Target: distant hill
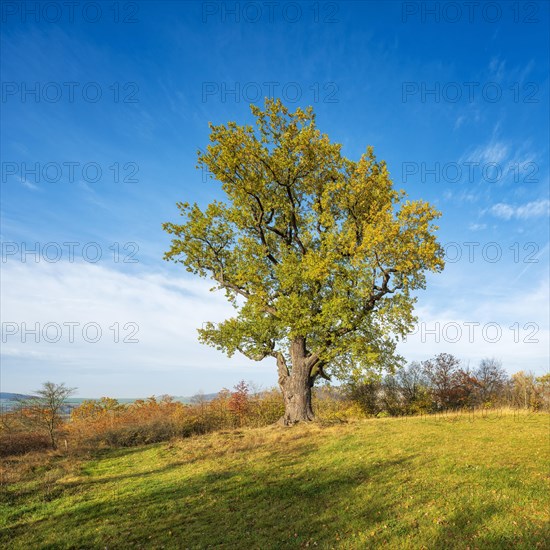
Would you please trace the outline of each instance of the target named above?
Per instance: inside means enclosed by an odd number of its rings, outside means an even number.
[[[0,392],[0,399],[5,400],[9,400],[26,399],[31,397],[32,396],[22,394],[7,392]]]
[[[217,397],[219,393],[211,393],[209,394],[199,394],[192,396],[184,397],[180,396],[174,398],[178,401],[188,404],[192,403],[198,400],[211,401]]]
[[[217,397],[218,393],[210,393],[208,394],[200,394],[192,396],[178,396],[173,398],[176,400],[185,403],[192,403],[198,401],[196,400],[210,401]],[[28,395],[9,392],[0,392],[0,400],[5,401],[13,401],[21,399],[26,399],[32,397]],[[68,398],[67,402],[74,405],[79,404],[85,399],[83,398]],[[132,402],[136,399],[131,398],[129,399],[124,399],[124,401]]]

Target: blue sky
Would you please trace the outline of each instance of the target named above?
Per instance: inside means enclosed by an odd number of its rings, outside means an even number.
[[[429,277],[427,290],[418,295],[419,328],[399,349],[408,360],[422,360],[446,350],[474,368],[482,357],[498,357],[508,371],[531,370],[540,375],[548,370],[549,46],[547,2],[278,2],[171,2],[76,3],[73,12],[64,2],[46,2],[5,2],[2,7],[1,54],[2,259],[1,312],[2,329],[1,390],[27,392],[49,379],[78,387],[81,396],[189,395],[201,390],[213,392],[247,378],[264,387],[276,384],[273,362],[254,363],[241,356],[230,359],[196,341],[196,329],[206,320],[219,321],[232,312],[221,294],[209,293],[210,284],[161,259],[170,242],[160,224],[177,219],[176,201],[206,203],[221,196],[218,186],[196,168],[196,150],[208,144],[208,122],[251,122],[249,103],[261,103],[267,94],[279,97],[290,106],[314,105],[320,129],[343,146],[345,155],[356,160],[370,143],[387,162],[396,187],[434,203],[442,212],[440,239],[449,254],[444,274]]]

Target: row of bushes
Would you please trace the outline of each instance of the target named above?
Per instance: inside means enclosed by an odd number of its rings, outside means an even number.
[[[452,355],[443,353],[429,360],[419,363],[413,363],[395,373],[376,380],[355,384],[349,387],[348,397],[359,404],[364,412],[370,416],[395,416],[415,414],[427,414],[440,411],[470,408],[480,408],[503,407],[550,411],[550,374],[539,377],[529,373],[519,372],[509,376],[502,367],[501,363],[493,359],[483,359],[476,369],[463,368],[459,360]]]
[[[207,400],[198,395],[190,405],[175,401],[169,396],[139,400],[129,405],[121,405],[115,400],[107,398],[83,403],[72,411],[70,422],[66,423],[66,433],[77,446],[93,445],[123,447],[156,442],[178,437],[205,434],[213,431],[249,427],[260,427],[273,424],[283,416],[284,408],[281,393],[276,389],[252,393],[247,383],[242,381],[231,391],[224,389],[212,400]],[[315,393],[314,408],[318,419],[322,421],[343,421],[363,414],[359,405],[346,398],[343,391],[319,388]]]
[[[275,423],[283,414],[282,396],[277,389],[253,392],[243,380],[231,391],[224,389],[211,401],[197,395],[191,404],[180,403],[167,396],[138,400],[130,404],[122,404],[111,398],[86,401],[71,411],[69,419],[62,416],[63,400],[56,400],[57,408],[53,409],[51,404],[42,408],[35,401],[32,408],[25,408],[24,402],[18,410],[0,416],[0,455],[9,455],[44,449],[61,442],[60,448],[67,451],[103,447],[126,447],[234,428],[264,426]],[[320,421],[342,421],[363,416],[395,416],[432,413],[445,410],[477,407],[488,408],[497,406],[550,410],[550,376],[536,377],[521,372],[509,377],[498,362],[485,359],[474,372],[461,367],[460,362],[450,355],[442,354],[422,363],[414,363],[392,375],[376,380],[344,386],[326,386],[315,389],[313,398],[314,412]]]
[[[261,426],[273,423],[283,414],[282,402],[279,394],[276,390],[250,395],[247,384],[241,382],[232,393],[223,389],[215,399],[208,401],[198,398],[194,404],[186,404],[175,401],[169,396],[136,401],[129,405],[119,404],[115,399],[103,398],[97,401],[85,402],[72,411],[71,419],[66,426],[66,431],[71,440],[78,445],[92,444],[123,447],[155,442],[177,437],[184,437],[201,434],[222,429],[229,429],[245,426]]]
[[[246,426],[264,426],[275,422],[283,415],[283,405],[280,393],[276,389],[252,394],[245,382],[241,382],[231,391],[224,389],[212,400],[208,401],[198,396],[191,405],[173,400],[170,396],[153,397],[128,404],[121,404],[115,399],[105,397],[98,400],[89,400],[72,409],[69,416],[54,412],[46,407],[38,413],[35,404],[32,413],[24,404],[16,410],[2,414],[0,418],[0,455],[18,454],[52,447],[47,428],[55,425],[55,444],[59,443],[59,448],[73,450],[103,447],[126,447],[163,441],[176,437],[185,437],[223,429],[230,429]]]
[[[58,417],[55,431],[55,438],[61,450],[77,450],[106,447],[127,447],[164,441],[174,438],[203,434],[218,430],[225,430],[246,427],[259,427],[274,424],[283,415],[284,409],[281,393],[276,389],[257,392],[251,392],[248,385],[243,380],[231,391],[224,389],[212,400],[207,400],[199,395],[189,405],[176,401],[170,396],[152,397],[125,405],[114,399],[105,397],[98,400],[89,400],[72,409],[68,417]],[[2,428],[0,432],[0,455],[18,454],[50,447],[46,427],[47,417],[31,416],[23,407],[18,410],[2,415]],[[314,394],[314,408],[317,418],[322,421],[342,421],[363,415],[360,406],[347,398],[343,389],[328,388],[317,388]]]

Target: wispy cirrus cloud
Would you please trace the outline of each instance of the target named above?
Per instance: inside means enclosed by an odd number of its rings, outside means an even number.
[[[486,229],[487,228],[487,224],[471,223],[470,223],[468,227],[471,231],[481,231]]]
[[[502,202],[494,205],[488,210],[492,215],[505,220],[518,219],[525,220],[549,215],[550,211],[550,200],[546,199],[540,199],[538,200],[529,202],[525,204],[516,206]]]
[[[505,368],[510,374],[522,370],[530,370],[542,375],[546,370],[550,334],[545,312],[539,305],[548,302],[547,275],[528,279],[532,282],[526,290],[521,284],[515,286],[513,291],[506,285],[496,286],[490,294],[483,290],[475,292],[475,302],[449,301],[442,305],[435,302],[426,303],[417,307],[416,312],[418,322],[412,334],[398,345],[398,350],[410,361],[420,361],[439,353],[450,353],[473,367],[482,357],[496,357],[502,360]],[[526,271],[535,264],[529,263],[519,272],[515,281],[524,280]],[[450,288],[455,282],[444,283]],[[546,247],[540,256],[548,252]]]
[[[467,157],[468,162],[474,162],[482,164],[491,163],[496,163],[498,164],[503,162],[508,158],[509,152],[509,146],[502,141],[496,140],[491,140],[488,144],[475,148]]]
[[[492,130],[490,138],[487,142],[478,144],[477,146],[472,146],[461,156],[460,162],[467,163],[465,162],[484,164],[491,163],[502,164],[510,155],[511,147],[509,143],[500,137],[500,124],[497,123]]]
[[[3,283],[1,297],[2,329],[2,387],[27,392],[47,379],[66,381],[69,385],[79,387],[85,396],[98,396],[110,393],[116,396],[162,394],[190,395],[202,389],[208,392],[217,391],[224,386],[231,387],[241,379],[253,379],[267,386],[275,383],[275,370],[269,360],[257,364],[241,355],[228,358],[219,351],[199,343],[197,331],[205,321],[218,322],[233,315],[235,311],[222,294],[209,292],[210,282],[140,270],[124,273],[112,268],[82,261],[32,262],[8,261],[2,264]]]
[[[497,164],[504,173],[509,172],[508,176],[512,175],[512,168],[517,165],[529,163],[536,163],[541,154],[535,150],[531,141],[527,140],[519,142],[503,138],[501,124],[497,123],[493,128],[489,139],[485,142],[468,148],[458,161],[461,163],[476,163],[482,166]]]
[[[39,187],[30,182],[25,178],[24,178],[17,176],[17,178],[20,184],[25,187],[34,191],[39,189]]]
[[[506,60],[496,56],[491,59],[488,66],[487,75],[491,80],[508,84],[516,83],[523,84],[525,80],[533,70],[535,66],[534,60],[530,59],[527,63],[521,65],[509,66]]]

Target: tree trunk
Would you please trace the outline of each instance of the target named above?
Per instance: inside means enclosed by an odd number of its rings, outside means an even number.
[[[305,338],[297,338],[291,344],[290,354],[291,354],[292,367],[289,374],[284,357],[279,353],[277,360],[279,379],[279,384],[283,395],[285,411],[283,416],[279,421],[280,424],[288,426],[301,422],[314,420],[311,398],[314,379],[311,375],[311,363],[306,353]]]
[[[52,449],[56,450],[57,448],[57,444],[53,427],[49,427],[48,430],[50,438]]]

